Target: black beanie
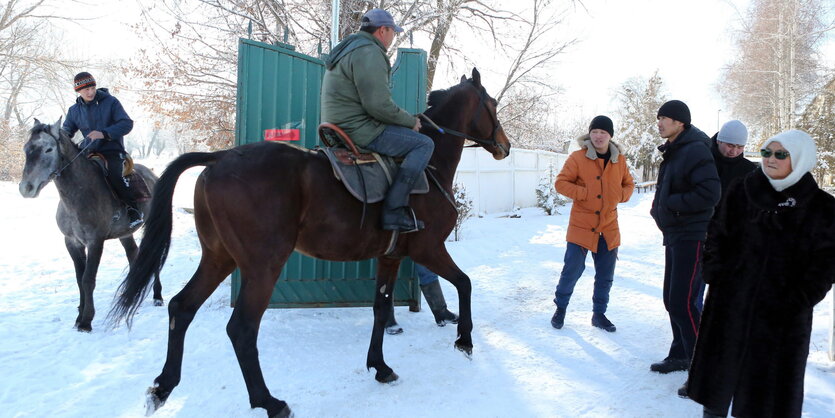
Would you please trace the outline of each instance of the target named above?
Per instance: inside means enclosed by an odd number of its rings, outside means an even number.
[[[96,81],[90,73],[86,72],[79,72],[74,78],[74,90],[77,92],[87,87],[92,86],[96,86]]]
[[[688,107],[684,102],[677,100],[670,100],[662,105],[658,110],[657,117],[665,116],[683,123],[687,128],[691,123],[691,115]]]
[[[613,122],[609,117],[602,115],[594,117],[589,126],[589,133],[594,129],[600,129],[605,131],[609,133],[611,138],[613,135]]]

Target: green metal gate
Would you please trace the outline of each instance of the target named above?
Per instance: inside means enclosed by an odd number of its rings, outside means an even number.
[[[238,81],[236,115],[236,145],[263,141],[268,130],[298,130],[299,140],[296,144],[309,148],[320,145],[317,130],[320,119],[320,92],[324,69],[324,61],[282,47],[241,39],[238,52]],[[269,306],[275,308],[369,306],[373,305],[376,263],[374,259],[355,262],[333,262],[316,259],[294,252],[283,269],[272,295]],[[426,52],[418,49],[399,49],[392,73],[392,94],[396,103],[413,114],[424,111],[426,101]],[[420,293],[412,261],[407,258],[401,264],[394,293],[395,305],[410,305],[410,310],[417,311],[420,306]],[[234,306],[240,290],[240,272],[236,269],[232,276],[232,289],[231,302]]]

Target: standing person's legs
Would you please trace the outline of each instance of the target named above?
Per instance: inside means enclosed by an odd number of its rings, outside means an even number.
[[[680,336],[682,349],[685,359],[690,360],[692,356],[701,316],[701,310],[700,293],[703,288],[701,272],[702,241],[682,241],[672,246],[673,267],[671,271],[670,290],[670,316],[675,328],[677,328]]]
[[[564,256],[564,264],[556,290],[554,302],[558,308],[566,309],[568,305],[575,286],[577,281],[582,274],[585,268],[585,261],[588,250],[574,243],[568,242],[566,248]]]
[[[595,277],[593,297],[593,312],[602,314],[606,312],[609,299],[609,295],[613,282],[614,273],[618,252],[617,248],[609,250],[603,235],[600,235],[597,253],[592,253],[595,269]]]
[[[417,221],[412,212],[408,207],[409,195],[414,184],[418,177],[425,168],[434,150],[434,142],[428,137],[405,127],[395,126],[387,126],[381,134],[364,148],[386,155],[397,157],[404,157],[393,183],[388,190],[384,203],[384,209],[382,223],[383,229],[407,232],[422,229],[422,222]]]
[[[564,257],[564,264],[557,287],[556,286],[554,302],[557,306],[556,310],[551,319],[551,326],[560,330],[563,326],[567,308],[576,283],[579,278],[582,274],[585,268],[585,260],[588,250],[576,244],[568,242],[566,246]]]
[[[415,263],[415,268],[419,281],[421,290],[427,303],[428,304],[438,326],[444,326],[447,322],[457,324],[459,319],[458,315],[448,310],[447,306],[437,274],[431,271],[422,265]]]
[[[673,287],[674,273],[676,260],[674,256],[675,252],[673,246],[667,245],[665,248],[665,264],[663,290],[663,297],[664,305],[669,317],[672,335],[672,340],[668,355],[665,359],[650,366],[651,371],[662,373],[667,373],[686,370],[689,364],[689,359],[684,349],[680,330],[674,319],[674,305],[677,301],[672,293]]]

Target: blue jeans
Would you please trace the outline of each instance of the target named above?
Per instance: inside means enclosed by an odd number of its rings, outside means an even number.
[[[609,250],[603,235],[600,235],[597,253],[592,253],[595,269],[595,276],[593,296],[593,313],[605,313],[608,305],[610,291],[612,284],[618,249]],[[576,244],[568,242],[564,257],[564,264],[556,290],[554,302],[560,308],[565,309],[568,305],[576,283],[585,268],[585,261],[588,250]]]
[[[363,148],[385,155],[396,157],[405,157],[398,171],[398,176],[402,175],[404,180],[414,182],[419,174],[425,169],[434,150],[434,142],[427,136],[405,127],[388,125],[383,132]]]
[[[415,270],[417,274],[419,280],[419,284],[423,286],[431,283],[438,280],[439,276],[428,269],[422,265],[415,263]]]

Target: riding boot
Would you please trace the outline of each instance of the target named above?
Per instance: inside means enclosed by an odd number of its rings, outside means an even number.
[[[119,199],[126,207],[126,211],[128,218],[130,228],[139,226],[144,222],[143,215],[130,188],[129,180],[123,174],[125,159],[125,153],[109,152],[103,153],[108,163],[107,168],[107,179],[113,190]]]
[[[394,308],[393,304],[392,304],[385,326],[385,330],[387,334],[391,335],[395,335],[403,333],[403,329],[396,321],[394,312]]]
[[[448,310],[439,280],[436,280],[428,284],[420,285],[421,290],[434,316],[437,325],[442,327],[446,325],[447,322],[457,324],[459,320],[458,315]]]
[[[383,230],[391,230],[403,232],[413,232],[424,228],[424,224],[415,217],[414,213],[408,205],[410,193],[417,178],[417,175],[411,175],[400,170],[387,192],[383,207],[382,226]]]

